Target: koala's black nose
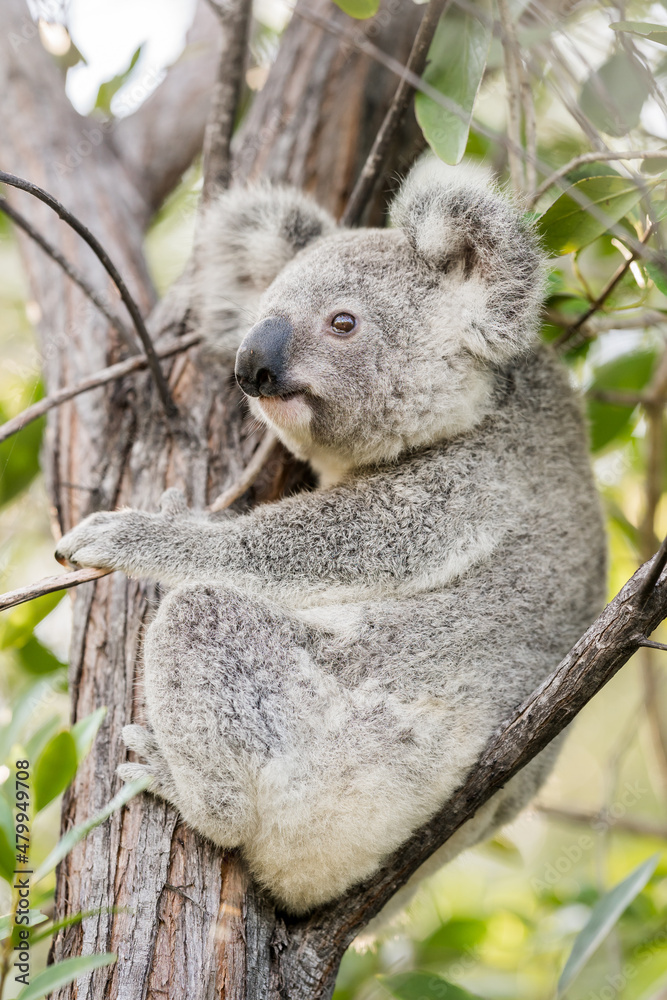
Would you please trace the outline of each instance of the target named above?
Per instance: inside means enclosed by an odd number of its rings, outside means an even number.
[[[256,324],[247,334],[237,352],[235,371],[236,380],[246,394],[254,397],[279,395],[284,389],[284,379],[287,363],[288,345],[293,332],[291,324],[284,317],[269,317]]]

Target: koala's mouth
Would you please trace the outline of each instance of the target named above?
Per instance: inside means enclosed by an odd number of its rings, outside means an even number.
[[[262,413],[270,422],[287,429],[291,427],[303,426],[310,422],[312,411],[306,401],[306,395],[302,389],[267,396],[261,395],[254,398],[253,403],[258,404]]]

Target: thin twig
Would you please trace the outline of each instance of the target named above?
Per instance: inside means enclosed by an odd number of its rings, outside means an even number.
[[[128,289],[121,275],[98,240],[83,223],[50,194],[36,184],[0,170],[0,182],[27,192],[47,205],[86,242],[98,258],[114,282],[132,319],[148,360],[148,365],[151,371],[167,417],[175,416],[177,411],[158,361],[151,339],[138,306]]]
[[[254,453],[247,466],[236,482],[217,497],[209,506],[208,510],[214,513],[226,508],[247,491],[269,459],[278,442],[276,435],[272,431],[267,430],[264,437]]]
[[[632,263],[637,260],[639,255],[633,249],[630,254],[617,269],[599,294],[586,310],[580,315],[578,319],[568,326],[561,336],[555,342],[555,346],[559,348],[568,343],[587,321],[595,313],[602,307],[612,292],[628,271]],[[650,223],[638,242],[643,245],[647,242],[654,230]]]
[[[626,816],[617,817],[604,810],[595,813],[537,803],[534,807],[537,811],[547,816],[569,822],[582,823],[588,825],[603,823],[606,827],[643,836],[667,840],[667,827],[647,821]]]
[[[639,593],[642,599],[646,600],[650,595],[658,582],[667,563],[667,535],[663,540],[657,552],[652,560],[642,588]]]
[[[545,192],[560,180],[579,166],[600,161],[617,162],[636,160],[642,160],[654,158],[659,159],[667,159],[667,150],[627,150],[623,151],[597,151],[580,154],[554,172],[542,182],[535,192],[531,200],[531,207],[536,204]]]
[[[59,576],[49,577],[27,587],[18,589],[0,596],[0,612],[53,592],[72,588],[110,574],[114,570],[95,568],[83,568]],[[228,507],[246,491],[256,479],[277,444],[277,438],[271,431],[267,431],[263,439],[237,481],[230,487],[218,496],[208,509],[212,514]]]
[[[514,27],[507,0],[498,0],[498,7],[501,29],[501,39],[504,61],[504,71],[507,96],[507,127],[512,146],[508,150],[511,184],[516,196],[523,195],[525,184],[523,165],[524,159],[514,151],[521,146],[521,102],[520,83],[517,65],[518,49]]]
[[[0,595],[0,612],[10,608],[48,594],[83,584],[114,572],[110,569],[90,568],[83,568],[62,575],[45,578],[30,586]]]
[[[637,642],[639,646],[658,650],[667,651],[667,644],[665,644],[646,639],[643,639]]]
[[[645,396],[640,393],[633,393],[616,390],[598,389],[589,389],[586,394],[588,397],[604,403],[608,405],[624,407],[634,407],[645,402]]]
[[[252,0],[228,0],[222,3],[217,0],[209,0],[209,4],[220,18],[223,40],[218,66],[218,74],[211,100],[211,107],[204,137],[203,171],[204,179],[202,203],[208,202],[215,192],[228,187],[231,177],[231,141],[243,84],[252,9]]]
[[[341,225],[352,226],[358,224],[365,208],[372,195],[384,165],[393,139],[404,117],[415,89],[407,76],[407,71],[421,76],[426,66],[428,52],[439,22],[450,0],[430,0],[419,26],[405,69],[406,73],[401,78],[395,94],[341,217]]]
[[[49,257],[55,261],[70,278],[94,304],[123,339],[125,343],[133,353],[137,352],[136,342],[127,327],[120,318],[107,307],[99,293],[89,284],[87,280],[67,259],[61,252],[44,238],[32,225],[28,220],[13,208],[4,198],[0,198],[0,210],[12,220],[14,224],[25,232]]]
[[[19,431],[27,425],[40,417],[50,410],[81,394],[145,368],[150,364],[146,355],[137,355],[101,370],[72,386],[63,388],[45,397],[27,408],[0,426],[0,443]],[[163,359],[184,351],[199,342],[201,338],[198,334],[190,334],[167,344],[156,352],[158,357]]]

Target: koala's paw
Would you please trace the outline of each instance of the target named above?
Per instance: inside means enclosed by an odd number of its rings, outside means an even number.
[[[173,800],[173,781],[169,767],[159,749],[153,733],[146,728],[139,725],[126,725],[122,731],[122,737],[127,747],[145,759],[148,763],[142,764],[129,762],[117,767],[117,773],[123,781],[128,782],[145,777],[150,777],[149,791],[169,800]]]
[[[91,515],[64,536],[58,544],[55,555],[59,562],[77,567],[93,567],[129,571],[142,571],[142,554],[150,550],[150,543],[155,534],[155,516],[139,511],[125,510],[116,512],[102,512]]]

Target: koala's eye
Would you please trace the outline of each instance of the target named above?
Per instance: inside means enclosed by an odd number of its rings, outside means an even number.
[[[355,317],[347,313],[341,313],[336,315],[331,322],[331,327],[335,333],[342,335],[346,335],[353,331],[356,326],[356,321]]]

